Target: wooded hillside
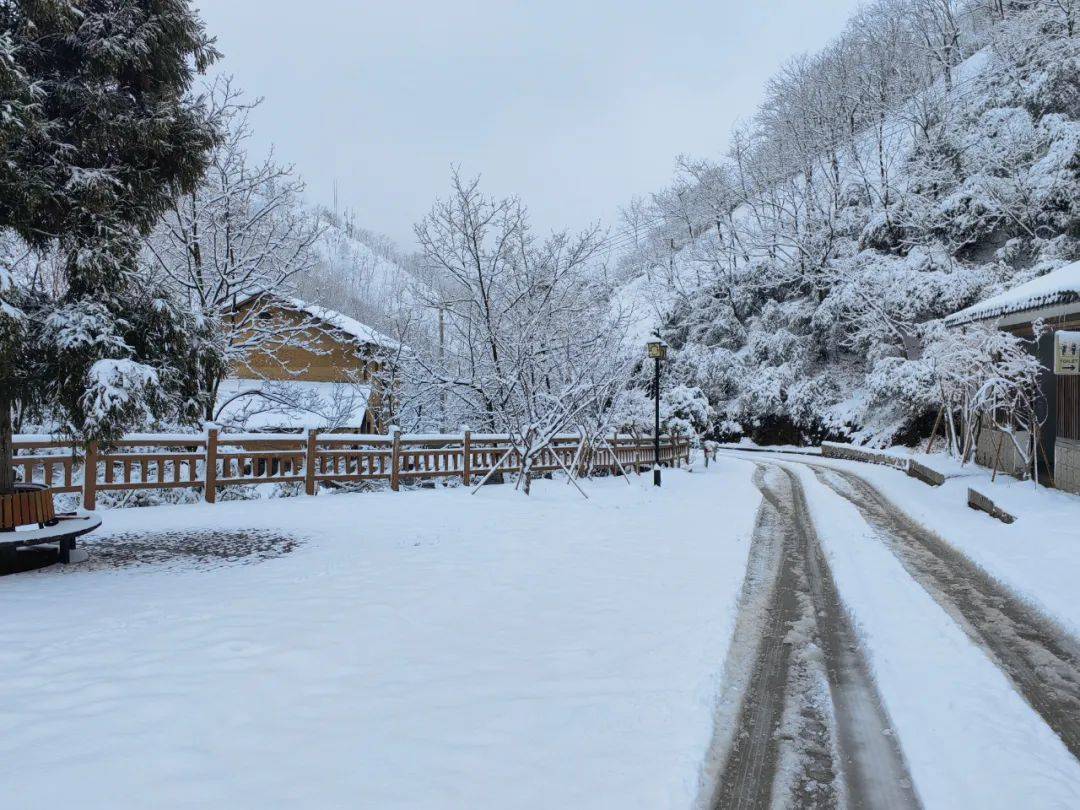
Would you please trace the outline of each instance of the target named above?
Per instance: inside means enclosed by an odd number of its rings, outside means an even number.
[[[1080,4],[1073,0],[882,0],[863,9],[826,51],[793,59],[772,79],[755,118],[731,135],[729,153],[719,161],[682,158],[672,186],[624,209],[624,233],[632,248],[622,267],[629,280],[623,297],[647,304],[675,350],[672,371],[677,382],[702,388],[717,411],[720,434],[790,441],[845,436],[882,443],[911,434],[934,405],[926,353],[942,335],[943,315],[1080,257]]]

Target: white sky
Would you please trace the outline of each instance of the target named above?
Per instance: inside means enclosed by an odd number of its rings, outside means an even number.
[[[233,74],[249,95],[266,97],[254,120],[258,149],[274,144],[281,161],[293,163],[307,182],[310,200],[331,204],[336,180],[341,206],[356,209],[360,225],[389,235],[406,248],[413,248],[412,226],[446,188],[451,164],[483,177],[483,188],[492,195],[517,194],[528,204],[537,228],[582,227],[595,220],[613,225],[618,207],[634,195],[655,192],[671,179],[675,155],[718,156],[734,123],[751,115],[768,78],[789,56],[818,49],[839,33],[858,0],[538,0],[532,3],[462,0],[196,0],[225,57],[219,69]]]

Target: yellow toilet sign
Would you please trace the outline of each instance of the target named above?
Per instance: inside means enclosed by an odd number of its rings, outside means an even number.
[[[1056,331],[1055,336],[1055,353],[1054,372],[1058,375],[1080,375],[1080,332],[1070,331]]]

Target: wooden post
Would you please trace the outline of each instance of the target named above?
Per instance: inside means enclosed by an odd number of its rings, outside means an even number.
[[[928,454],[930,453],[939,426],[942,420],[943,408],[939,409],[939,410],[924,452]]]
[[[400,430],[394,430],[392,445],[391,474],[390,484],[392,491],[399,491],[400,463]]]
[[[305,464],[305,491],[308,496],[315,496],[317,491],[316,486],[317,440],[317,431],[309,428],[307,438]]]
[[[83,508],[87,510],[94,510],[96,506],[97,476],[98,442],[92,441],[87,444],[84,461],[83,490]]]
[[[999,437],[995,454],[993,465],[991,482],[995,482],[1001,456],[1005,434],[1005,431],[999,431]]]
[[[1040,433],[1037,427],[1033,432],[1037,449],[1040,451],[1047,468],[1047,476],[1049,480],[1049,487],[1056,488],[1054,477],[1054,472],[1051,466],[1043,443],[1041,439]],[[1038,460],[1036,456],[1035,461],[1036,475],[1037,473]]]
[[[471,483],[471,430],[464,430],[462,476],[464,485],[467,486]]]
[[[206,502],[212,504],[216,502],[217,463],[218,449],[218,428],[211,428],[207,432],[205,463],[205,469],[204,498]]]

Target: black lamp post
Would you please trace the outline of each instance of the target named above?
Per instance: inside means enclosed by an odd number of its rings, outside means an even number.
[[[657,335],[656,340],[650,341],[647,345],[648,356],[655,360],[654,391],[655,417],[654,432],[654,467],[653,474],[654,486],[661,487],[660,446],[660,383],[661,363],[667,356],[667,344]]]

